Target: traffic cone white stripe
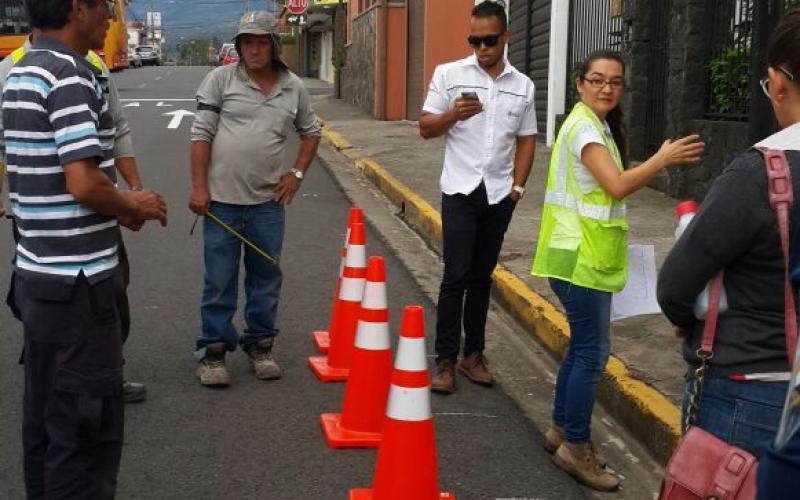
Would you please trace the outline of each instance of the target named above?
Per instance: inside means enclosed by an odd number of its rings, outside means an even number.
[[[372,282],[368,281],[366,284],[361,305],[363,309],[380,310],[387,309],[388,307],[384,282]]]
[[[366,268],[366,264],[367,258],[365,245],[358,245],[350,244],[348,246],[345,267],[358,268]]]
[[[366,350],[376,351],[387,350],[391,348],[389,327],[388,323],[383,322],[377,323],[373,322],[359,321],[355,343],[355,347]]]
[[[340,289],[339,299],[341,300],[353,302],[359,302],[361,297],[363,296],[363,291],[365,282],[365,278],[351,278],[343,277]]]
[[[409,388],[391,384],[390,387],[389,400],[386,412],[386,416],[395,420],[415,422],[425,421],[432,418],[430,399],[430,389],[428,386],[420,388]]]
[[[343,277],[343,272],[346,264],[346,260],[347,250],[350,234],[350,228],[348,227],[347,229],[342,251],[342,255],[340,261],[339,278]]]
[[[425,338],[411,338],[400,336],[395,363],[395,369],[400,370],[413,372],[426,371],[427,369]]]

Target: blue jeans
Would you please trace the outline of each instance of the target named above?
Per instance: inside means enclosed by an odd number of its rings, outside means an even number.
[[[787,383],[750,381],[744,382],[730,380],[726,378],[711,378],[705,380],[696,425],[729,444],[742,448],[759,457],[770,448],[775,438],[779,424],[788,385]],[[694,379],[687,383],[683,403],[683,412],[684,422],[688,404],[688,399],[694,384]]]
[[[204,355],[205,345],[224,341],[232,352],[240,342],[245,351],[259,340],[277,335],[276,320],[282,277],[281,268],[265,259],[207,216],[204,220],[204,262],[205,266],[204,287],[201,306],[202,333],[197,340],[198,357]],[[210,209],[213,214],[278,261],[279,260],[284,234],[285,208],[278,203],[272,201],[256,205],[240,205],[212,202]],[[241,254],[244,247],[245,289],[246,296],[245,315],[246,328],[241,340],[232,322],[237,309],[238,281]]]
[[[609,357],[610,349],[609,333],[612,294],[572,284],[568,282],[551,278],[550,285],[565,309],[570,327],[570,336],[569,347],[560,367],[556,383],[553,417],[554,424],[565,428],[566,440],[571,443],[585,443],[591,440],[591,419],[596,393],[597,384]]]

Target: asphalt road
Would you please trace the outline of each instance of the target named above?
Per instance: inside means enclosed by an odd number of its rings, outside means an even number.
[[[314,164],[300,194],[288,210],[287,229],[282,261],[284,284],[279,316],[280,335],[275,352],[286,373],[283,379],[271,383],[253,378],[241,351],[227,357],[234,383],[226,390],[212,390],[199,386],[194,374],[193,341],[199,330],[199,298],[202,284],[201,235],[188,235],[194,218],[187,208],[189,187],[188,144],[191,116],[186,116],[176,128],[166,128],[175,117],[166,113],[195,109],[191,98],[208,68],[145,68],[125,71],[115,75],[134,134],[138,160],[145,184],[166,194],[171,212],[167,229],[151,223],[138,234],[125,233],[132,264],[131,302],[134,328],[125,350],[127,379],[147,383],[150,398],[145,403],[127,406],[125,447],[119,478],[118,499],[344,499],[350,488],[370,486],[376,453],[370,450],[332,451],[325,446],[318,423],[319,413],[339,410],[344,386],[319,384],[306,366],[306,358],[314,353],[309,332],[327,325],[349,203],[321,165]],[[457,395],[433,398],[442,490],[454,492],[459,499],[581,499],[585,494],[572,480],[554,467],[540,446],[541,438],[502,391],[473,386],[460,377]],[[21,347],[21,329],[4,307],[0,311],[0,443],[0,498],[23,498],[20,429],[22,370],[16,363]],[[369,229],[367,237],[369,254],[386,257],[393,333],[397,333],[403,305],[422,304],[426,309],[429,342],[433,335],[434,309],[400,263]],[[0,239],[0,262],[9,263],[13,251],[10,235]],[[9,280],[9,265],[0,267],[1,290]],[[0,223],[0,234],[9,235],[9,224]],[[287,149],[293,154],[297,143],[293,140]]]

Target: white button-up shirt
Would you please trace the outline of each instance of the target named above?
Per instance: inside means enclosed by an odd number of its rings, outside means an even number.
[[[529,78],[517,70],[506,60],[503,72],[495,80],[480,67],[477,57],[473,56],[436,67],[422,111],[434,114],[443,114],[453,107],[456,99],[464,92],[476,92],[483,106],[482,112],[464,121],[459,121],[446,133],[446,146],[444,164],[439,186],[444,194],[470,194],[484,181],[489,204],[497,204],[510,194],[513,184],[513,165],[517,136],[533,136],[538,132],[534,103],[535,84]]]

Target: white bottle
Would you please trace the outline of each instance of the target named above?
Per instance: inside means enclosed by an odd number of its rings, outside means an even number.
[[[676,214],[678,218],[678,224],[675,231],[675,238],[677,242],[697,212],[698,204],[693,201],[685,201],[678,204],[675,209]],[[694,309],[695,317],[700,320],[704,320],[708,310],[708,304],[710,291],[710,287],[708,284],[698,296],[695,302]],[[719,311],[720,315],[725,313],[728,309],[727,295],[724,288],[721,293]]]

